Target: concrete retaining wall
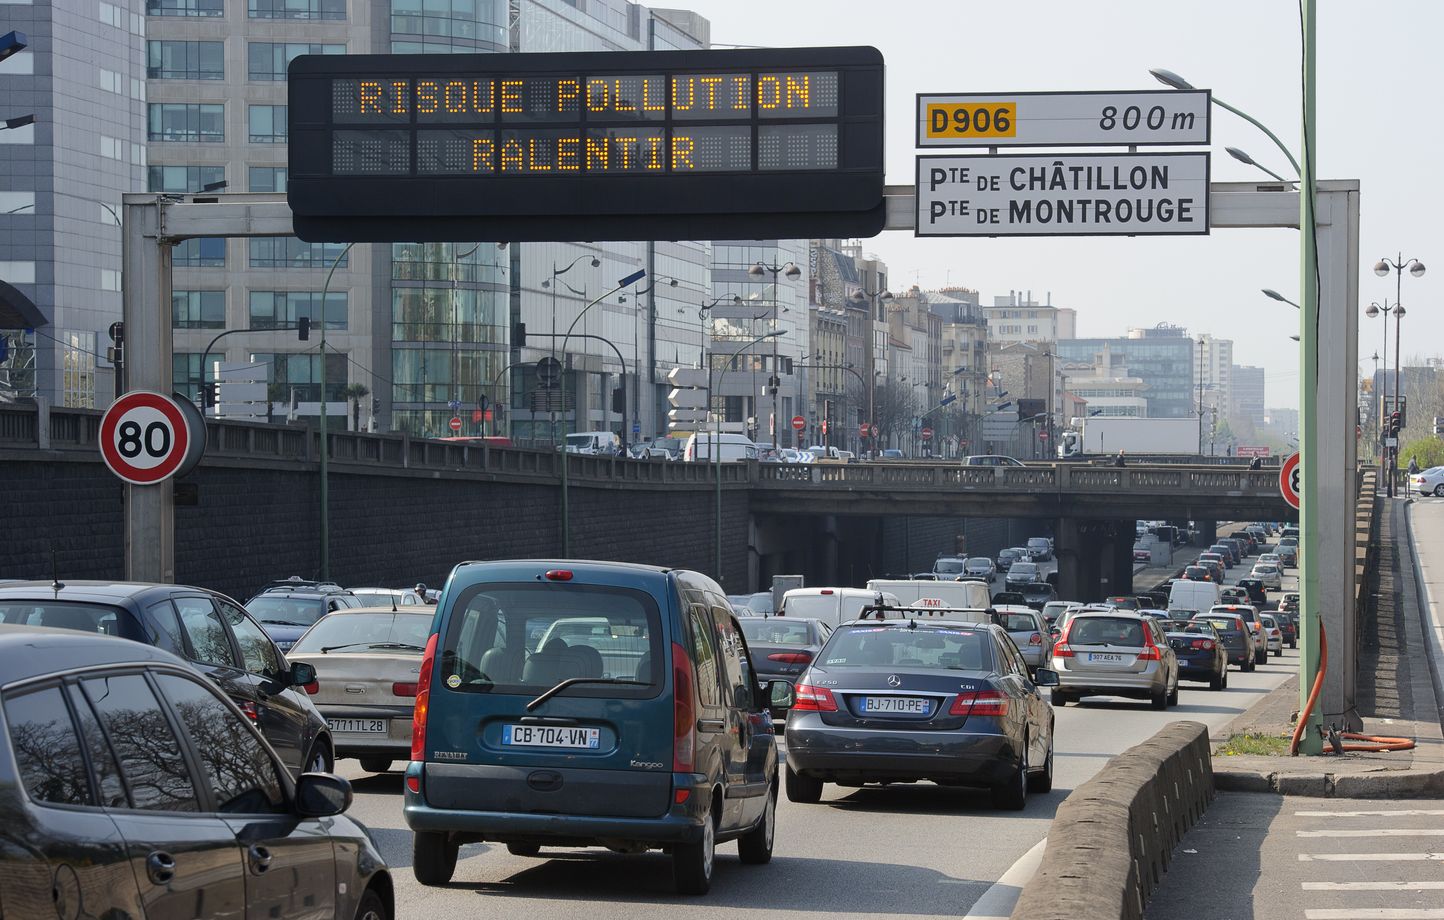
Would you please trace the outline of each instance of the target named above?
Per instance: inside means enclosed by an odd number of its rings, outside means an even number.
[[[1171,860],[1173,849],[1205,810],[1214,793],[1207,728],[1202,723],[1187,721],[1172,723],[1150,739],[1113,758],[1095,777],[1074,791],[1057,810],[1040,869],[1026,885],[1011,915],[1014,920],[1141,920],[1145,904]]]

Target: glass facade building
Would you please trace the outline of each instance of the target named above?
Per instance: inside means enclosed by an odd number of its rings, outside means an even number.
[[[1096,368],[1098,376],[1139,378],[1146,384],[1142,394],[1147,400],[1147,417],[1197,417],[1196,373],[1197,363],[1196,344],[1182,327],[1167,325],[1145,329],[1134,329],[1127,338],[1063,339],[1056,343],[1058,358],[1065,363],[1086,364]]]

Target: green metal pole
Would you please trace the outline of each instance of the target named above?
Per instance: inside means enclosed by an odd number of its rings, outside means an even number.
[[[348,243],[332,263],[324,282],[320,299],[320,446],[319,462],[320,542],[319,553],[320,581],[329,580],[329,490],[328,483],[329,455],[326,400],[326,331],[327,327],[325,301],[333,275],[340,262],[347,256],[354,243]]]
[[[1303,34],[1303,157],[1300,186],[1301,299],[1300,320],[1300,465],[1302,485],[1300,516],[1301,550],[1299,568],[1301,621],[1303,628],[1300,646],[1300,712],[1305,705],[1319,670],[1321,621],[1318,536],[1312,511],[1320,508],[1316,458],[1320,455],[1317,394],[1319,299],[1314,205],[1316,150],[1316,0],[1302,0]],[[1300,742],[1299,752],[1310,755],[1322,755],[1322,697],[1308,718]],[[1353,637],[1333,636],[1336,645],[1341,647]]]

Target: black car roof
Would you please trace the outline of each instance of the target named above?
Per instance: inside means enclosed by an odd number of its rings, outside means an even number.
[[[66,629],[0,624],[0,671],[7,684],[83,667],[138,663],[164,663],[185,667],[181,659],[163,650],[127,639]]]
[[[167,596],[176,591],[188,591],[207,594],[217,594],[207,589],[182,585],[132,582],[96,581],[62,581],[57,591],[54,582],[45,580],[0,584],[0,601],[43,601],[66,600],[81,602],[117,604],[126,601],[133,601],[141,604],[153,597]]]

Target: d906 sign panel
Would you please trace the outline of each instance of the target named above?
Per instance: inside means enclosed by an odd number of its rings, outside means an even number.
[[[801,236],[872,236],[883,227],[883,61],[875,48],[857,47],[767,50],[476,55],[301,56],[289,72],[289,199],[298,236],[308,241],[770,238]]]

